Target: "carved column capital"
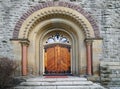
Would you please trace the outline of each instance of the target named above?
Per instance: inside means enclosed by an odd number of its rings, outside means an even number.
[[[92,39],[85,39],[86,45],[92,45],[93,41]]]
[[[30,41],[27,39],[23,39],[21,40],[20,41],[21,45],[24,46],[22,45],[29,46]]]

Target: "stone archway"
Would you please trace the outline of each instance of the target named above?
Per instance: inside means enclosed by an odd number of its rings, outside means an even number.
[[[14,38],[19,38],[18,35],[19,37],[19,32],[22,25],[25,20],[31,15],[36,12],[39,12],[37,11],[44,9],[42,8],[53,7],[59,7],[57,6],[62,7],[64,7],[69,8],[73,10],[78,12],[80,16],[78,16],[72,12],[67,10],[68,11],[64,10],[63,9],[65,8],[58,10],[60,9],[56,9],[51,11],[50,10],[46,11],[42,11],[41,15],[40,13],[39,13],[30,20],[29,21],[29,22],[24,30],[27,30],[29,26],[32,27],[34,26],[32,24],[31,26],[29,25],[30,23],[34,24],[34,22],[38,19],[40,19],[48,14],[57,13],[63,13],[67,15],[68,13],[68,16],[72,16],[72,17],[77,19],[77,21],[81,23],[84,28],[86,28],[86,31],[89,35],[89,30],[86,24],[84,19],[85,19],[89,20],[86,22],[89,22],[92,27],[96,38],[99,38],[100,37],[100,33],[97,25],[95,20],[93,19],[91,15],[88,14],[90,13],[88,13],[79,6],[75,5],[71,3],[65,2],[53,2],[49,1],[49,2],[37,5],[38,6],[35,6],[27,11],[28,12],[24,13],[16,24],[13,34],[13,38],[16,39]]]
[[[22,53],[19,53],[19,55],[22,55],[22,73],[23,75],[27,75],[27,70],[32,70],[34,74],[40,74],[42,75],[44,70],[43,67],[43,58],[44,60],[43,53],[43,40],[45,35],[53,31],[56,31],[55,28],[57,28],[60,30],[57,30],[65,33],[68,34],[72,41],[72,64],[72,74],[78,75],[79,74],[83,72],[83,74],[85,74],[87,68],[87,74],[92,74],[92,43],[94,39],[99,39],[100,37],[99,30],[96,24],[94,19],[86,12],[83,9],[76,5],[70,4],[72,3],[62,2],[47,2],[34,7],[25,13],[17,23],[15,27],[12,40],[16,40],[22,43]],[[85,66],[85,70],[81,69],[84,65]]]

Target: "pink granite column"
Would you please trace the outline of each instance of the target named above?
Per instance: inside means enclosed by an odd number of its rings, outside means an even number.
[[[27,56],[28,52],[28,48],[29,42],[27,41],[21,41],[20,44],[21,42],[22,52],[22,64],[21,62],[22,66],[21,71],[22,71],[22,75],[25,76],[27,75],[27,58],[28,54]]]
[[[88,75],[92,75],[92,40],[86,40],[86,49],[87,61],[87,73]]]

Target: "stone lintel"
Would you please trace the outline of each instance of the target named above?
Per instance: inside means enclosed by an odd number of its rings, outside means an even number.
[[[104,39],[100,37],[98,38],[86,38],[85,41],[88,40],[102,40]]]
[[[17,38],[19,39],[10,39],[10,41],[18,41],[23,45],[24,44],[29,45],[30,41],[27,39]]]
[[[28,39],[20,38],[16,38],[18,39],[14,38],[16,39],[12,38],[11,37],[10,41],[29,41]]]

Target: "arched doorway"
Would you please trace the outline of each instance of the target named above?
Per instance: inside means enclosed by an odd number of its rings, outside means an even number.
[[[73,30],[68,27],[70,26],[65,26],[65,24],[61,23],[61,27],[57,27],[58,26],[60,25],[57,25],[55,26],[58,28],[54,28],[54,26],[52,29],[48,28],[48,26],[52,27],[50,24],[46,25],[45,26],[45,27],[41,33],[40,31],[41,35],[41,37],[39,33],[38,36],[39,37],[37,41],[35,42],[37,43],[41,43],[37,45],[41,46],[40,47],[40,51],[39,49],[36,53],[39,53],[40,54],[38,62],[42,63],[38,69],[39,69],[41,75],[45,74],[44,71],[45,73],[44,62],[45,57],[44,54],[45,50],[45,46],[52,46],[53,44],[61,46],[61,51],[65,51],[68,52],[68,56],[70,53],[70,69],[69,67],[70,71],[69,74],[75,74],[73,75],[77,74],[78,76],[79,72],[78,73],[79,68],[78,61],[80,61],[77,55],[78,55],[79,52],[76,51],[80,51],[77,49],[79,48],[77,35],[75,35],[75,33],[70,30]],[[48,39],[52,40],[50,38],[54,37],[56,33],[59,33],[60,34],[60,38],[64,37],[62,38],[64,39],[60,39],[64,41],[67,37],[67,42],[63,43],[65,42],[61,43],[63,42],[55,42],[55,44],[53,40],[53,43],[46,43]],[[56,47],[59,49],[60,51],[60,47]],[[63,55],[64,57],[67,55]],[[69,48],[70,50],[67,49]],[[57,24],[57,22],[55,23]],[[47,29],[46,27],[47,25]],[[64,70],[63,72],[65,72]],[[61,28],[62,27],[64,28]],[[62,56],[62,53],[61,54]]]
[[[14,47],[18,48],[19,50],[15,51],[20,57],[21,55],[22,66],[22,70],[21,70],[23,75],[27,75],[27,73],[37,74],[38,75],[42,75],[45,73],[54,73],[55,71],[58,73],[65,73],[69,71],[69,73],[71,73],[75,75],[84,74],[90,74],[91,76],[92,66],[92,51],[94,51],[92,47],[93,40],[98,40],[100,35],[95,22],[94,21],[91,17],[91,16],[78,6],[71,4],[72,3],[56,2],[53,3],[51,2],[47,3],[42,4],[43,7],[39,6],[40,7],[35,6],[35,11],[30,11],[31,14],[27,15],[23,15],[18,23],[20,22],[22,24],[20,26],[16,26],[14,32],[13,36],[13,40],[17,40],[18,42],[15,43]],[[53,34],[52,32],[62,32],[66,34],[67,34],[70,39],[71,44],[67,44],[57,43],[53,45],[54,44],[44,44],[48,38],[49,36],[46,35]],[[66,57],[65,59],[68,59],[68,63],[64,63],[66,66],[66,70],[58,65],[59,63],[58,64],[53,62],[51,63],[54,63],[54,67],[46,66],[51,64],[44,62],[53,60],[50,58],[46,58],[50,55],[50,52],[55,53],[51,56],[55,58],[54,61],[61,59],[62,59],[62,58],[58,56]],[[98,66],[99,62],[99,59],[96,54],[94,56],[98,59],[95,59],[96,63],[94,64]],[[66,56],[59,53],[63,53],[61,51],[65,52],[66,54],[71,56]],[[21,48],[18,44],[19,44],[19,42],[22,44],[22,50],[20,50]],[[64,60],[65,62],[64,58],[60,63],[60,66]],[[24,19],[25,17],[24,21],[20,21]],[[54,51],[56,49],[59,51]],[[59,66],[57,67],[55,69],[55,66]],[[95,47],[99,46],[95,44],[96,45]],[[56,69],[59,68],[59,70]],[[32,72],[29,71],[33,70],[32,71]],[[57,30],[55,29],[58,28]]]

